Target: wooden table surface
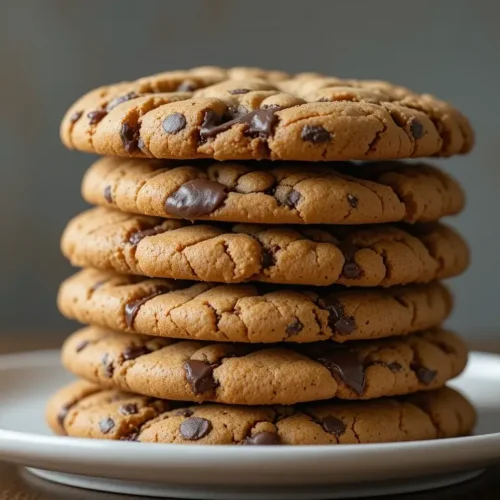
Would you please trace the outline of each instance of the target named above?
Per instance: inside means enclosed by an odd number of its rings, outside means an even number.
[[[0,500],[128,500],[138,499],[138,496],[119,495],[82,490],[53,484],[32,476],[22,468],[9,464],[0,462]],[[471,481],[459,485],[422,493],[392,496],[396,500],[469,500],[473,498],[480,500],[500,500],[500,464],[488,469],[479,477]],[[8,336],[0,336],[0,353],[13,352],[29,349],[54,348],[60,344],[62,336],[53,336],[38,334],[31,336],[22,335]],[[500,344],[481,345],[471,347],[500,352]]]

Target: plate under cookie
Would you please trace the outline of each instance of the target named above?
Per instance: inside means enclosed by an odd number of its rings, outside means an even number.
[[[47,351],[0,356],[0,459],[29,467],[31,472],[48,480],[72,486],[113,492],[175,498],[227,499],[237,497],[243,499],[306,499],[348,498],[417,491],[454,484],[475,477],[483,467],[500,461],[500,356],[473,352],[467,371],[451,384],[471,399],[479,411],[479,422],[474,436],[444,440],[390,444],[283,447],[253,447],[160,445],[53,437],[44,422],[44,407],[48,396],[72,378],[60,367],[58,351]]]

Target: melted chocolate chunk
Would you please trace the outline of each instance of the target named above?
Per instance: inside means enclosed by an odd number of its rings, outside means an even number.
[[[295,335],[301,332],[302,330],[304,325],[297,319],[296,321],[290,324],[286,327],[286,333],[289,335]]]
[[[136,404],[130,403],[128,404],[123,405],[119,408],[119,412],[123,415],[126,416],[133,415],[138,413],[138,408]]]
[[[213,373],[214,367],[203,361],[197,360],[189,360],[184,363],[184,368],[187,380],[191,386],[192,390],[196,395],[211,391],[216,387],[216,383],[213,377]]]
[[[228,94],[235,95],[245,94],[251,91],[249,90],[251,89],[240,88],[238,89],[234,89],[227,91],[230,93]]]
[[[132,91],[124,95],[120,96],[119,96],[111,100],[108,104],[105,111],[109,112],[118,105],[122,103],[136,98],[140,96],[134,92]]]
[[[228,195],[225,186],[219,182],[203,179],[197,179],[186,182],[178,190],[168,197],[165,203],[165,210],[167,214],[174,215],[181,218],[191,220],[197,217],[213,213],[226,199]]]
[[[291,208],[295,208],[301,198],[301,194],[297,191],[296,190],[292,190],[288,195],[285,204]]]
[[[177,133],[186,127],[187,123],[186,119],[184,115],[180,113],[173,113],[165,118],[162,123],[163,128],[166,133],[172,135]]]
[[[159,225],[146,229],[135,232],[130,236],[128,241],[134,246],[138,244],[141,240],[148,236],[153,236],[167,232],[169,229]]]
[[[114,371],[113,360],[112,360],[110,355],[108,354],[110,353],[105,353],[102,358],[102,364],[104,368],[105,375],[109,378],[113,377]]]
[[[183,438],[192,441],[198,440],[209,434],[212,429],[212,425],[210,421],[206,419],[197,417],[192,417],[182,422],[179,429],[181,434]]]
[[[357,356],[355,352],[341,348],[333,348],[324,352],[317,357],[317,361],[329,369],[332,374],[337,373],[345,384],[355,391],[358,395],[362,395],[365,387],[365,379],[364,366]]]
[[[339,436],[345,432],[346,426],[342,421],[332,416],[327,416],[321,420],[321,424],[322,428],[327,432]]]
[[[152,351],[146,346],[141,345],[137,346],[130,346],[125,349],[122,354],[124,361],[133,360],[139,357],[150,353]]]
[[[248,445],[276,445],[280,444],[280,440],[277,434],[272,432],[265,431],[254,434],[256,435],[246,438],[243,444]]]
[[[195,84],[191,81],[187,80],[185,80],[177,87],[176,91],[181,92],[191,92],[195,90],[196,88]]]
[[[96,110],[88,113],[87,116],[89,119],[89,124],[94,125],[98,123],[107,115],[107,111],[105,110]]]
[[[419,381],[426,385],[428,385],[433,381],[437,374],[437,372],[420,365],[412,364],[411,368],[415,373]]]
[[[133,127],[126,122],[122,124],[120,131],[120,137],[122,141],[123,146],[127,153],[132,153],[138,148],[139,134],[139,130],[138,126]]]
[[[113,202],[112,193],[112,189],[111,185],[107,185],[104,190],[103,194],[105,199],[108,203],[112,203]]]
[[[345,316],[344,309],[338,300],[333,297],[325,297],[318,300],[318,305],[329,312],[328,324],[331,329],[343,335],[348,335],[354,332],[357,327],[355,320],[352,316]]]
[[[410,121],[410,129],[412,136],[416,139],[417,139],[421,138],[424,134],[424,128],[420,121],[414,118],[413,117]]]
[[[71,115],[69,119],[72,124],[79,120],[83,113],[83,111],[76,111]]]
[[[86,347],[89,345],[89,341],[87,340],[83,340],[76,346],[75,351],[78,353],[82,351]]]
[[[113,419],[109,418],[105,418],[100,421],[99,424],[100,431],[104,434],[108,434],[115,426],[115,423]]]
[[[281,109],[277,106],[264,109],[254,110],[223,123],[223,117],[218,116],[211,110],[207,111],[202,125],[200,131],[200,137],[204,140],[217,136],[218,134],[228,130],[233,126],[239,124],[246,124],[246,129],[245,134],[254,137],[266,138],[270,136],[278,119],[275,113]]]
[[[143,298],[137,299],[127,303],[125,306],[125,315],[126,323],[128,328],[132,328],[136,316],[141,306],[148,301],[155,297],[169,292],[169,289],[161,287],[159,287]]]
[[[316,143],[320,143],[329,142],[331,138],[331,134],[324,128],[320,126],[315,126],[305,125],[301,132],[301,136],[302,140],[311,142]]]
[[[358,205],[358,198],[353,195],[349,194],[348,193],[347,198],[348,202],[352,208],[356,208]]]

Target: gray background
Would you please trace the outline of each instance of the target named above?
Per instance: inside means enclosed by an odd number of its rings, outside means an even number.
[[[85,207],[78,192],[82,174],[93,158],[89,155],[66,151],[59,143],[57,126],[66,108],[79,95],[95,86],[166,70],[209,64],[274,67],[292,72],[311,70],[348,77],[389,79],[419,91],[433,93],[454,103],[472,120],[478,135],[477,147],[471,155],[438,162],[462,181],[468,192],[468,210],[453,222],[469,240],[473,251],[473,265],[465,275],[452,281],[458,304],[451,323],[467,336],[494,336],[500,323],[497,313],[497,284],[500,280],[496,257],[500,254],[499,215],[500,172],[496,150],[500,141],[499,98],[500,54],[500,1],[387,1],[229,1],[128,1],[0,0],[0,171],[0,228],[0,308],[2,332],[30,331],[65,332],[72,326],[58,315],[54,303],[58,283],[72,271],[60,255],[57,241],[67,220]]]

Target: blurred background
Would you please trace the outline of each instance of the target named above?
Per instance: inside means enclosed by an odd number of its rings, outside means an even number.
[[[228,0],[136,1],[1,0],[0,5],[0,152],[1,156],[0,197],[0,263],[0,334],[34,333],[63,337],[73,326],[59,315],[54,304],[59,282],[73,271],[59,253],[59,237],[67,220],[85,207],[79,193],[81,176],[93,160],[92,156],[64,150],[58,139],[59,122],[67,107],[81,94],[96,86],[164,71],[202,65],[253,65],[293,72],[314,71],[345,77],[386,79],[451,101],[471,119],[478,135],[476,148],[471,155],[437,162],[463,182],[468,194],[467,212],[451,221],[469,240],[473,254],[473,265],[465,275],[452,281],[458,307],[449,323],[470,339],[487,339],[500,334],[497,299],[500,270],[495,259],[500,253],[499,215],[500,171],[495,148],[500,144],[498,83],[500,76],[500,1],[455,0],[407,2],[396,0],[361,1]]]

